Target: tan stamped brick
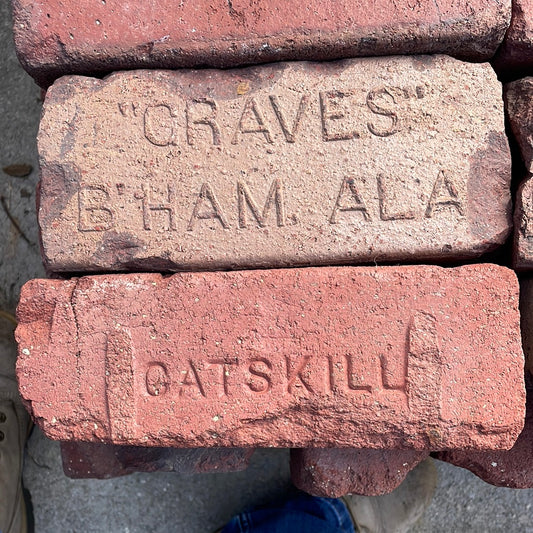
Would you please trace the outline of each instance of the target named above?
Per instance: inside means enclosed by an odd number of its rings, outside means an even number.
[[[104,80],[81,77],[63,77],[48,92],[38,136],[42,176],[39,213],[45,263],[50,271],[78,272],[83,271],[216,269],[417,260],[445,261],[478,256],[504,242],[511,228],[510,157],[505,131],[501,86],[489,64],[468,64],[442,55],[359,59],[328,63],[287,63],[231,70],[140,71],[117,73]]]

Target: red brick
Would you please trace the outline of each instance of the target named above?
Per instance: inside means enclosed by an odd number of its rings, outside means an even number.
[[[300,489],[315,496],[337,498],[349,493],[376,496],[390,492],[400,485],[410,471],[429,455],[429,451],[392,450],[348,449],[330,449],[309,448],[291,450],[291,475],[294,485]]]
[[[523,349],[526,359],[526,387],[527,397],[525,426],[513,447],[507,451],[478,452],[457,450],[441,452],[433,454],[439,459],[467,469],[471,471],[485,481],[497,486],[516,488],[533,488],[533,278],[529,277],[520,279],[520,305],[522,340]]]
[[[504,95],[506,111],[512,131],[519,145],[521,153],[527,172],[533,172],[533,139],[531,133],[533,126],[533,107],[532,103],[533,93],[533,77],[527,77],[504,85]]]
[[[312,0],[304,4],[297,2],[242,0],[200,0],[178,3],[173,0],[136,0],[96,2],[89,0],[66,2],[62,0],[13,0],[15,41],[19,58],[26,69],[42,85],[48,84],[55,78],[67,73],[87,73],[137,68],[169,68],[199,66],[224,67],[292,59],[330,59],[356,56],[425,53],[444,53],[471,60],[486,60],[493,56],[510,22],[511,0],[439,0],[435,2],[397,2],[393,0],[376,0],[371,3],[348,0],[339,0],[334,3]]]
[[[520,305],[521,323],[522,341],[523,349],[526,361],[526,368],[533,377],[533,278],[530,276],[522,276],[520,280]]]
[[[230,448],[207,448],[185,449],[127,446],[82,442],[61,442],[61,453],[64,471],[66,475],[72,478],[93,478],[106,479],[129,474],[135,472],[151,472],[162,471],[183,474],[215,473],[241,471],[247,468],[253,449]]]
[[[530,271],[533,267],[533,180],[529,176],[525,181],[521,183],[516,192],[516,197],[514,218],[515,222],[513,241],[513,267],[518,270],[523,271]]]
[[[494,265],[473,265],[451,269],[429,266],[365,268],[342,267],[206,273],[184,273],[166,277],[156,274],[105,275],[68,280],[32,280],[24,286],[18,310],[18,374],[20,393],[41,429],[51,438],[147,446],[201,447],[239,446],[392,448],[399,449],[498,449],[511,447],[523,427],[524,413],[523,356],[520,342],[517,281],[513,271]]]
[[[531,385],[527,390],[527,414],[524,428],[513,447],[507,451],[478,452],[457,450],[441,452],[434,455],[439,459],[469,470],[488,483],[501,487],[518,488],[533,488],[533,383],[529,377]]]
[[[518,189],[516,196],[515,211],[514,218],[515,222],[513,256],[514,268],[522,270],[530,270],[533,266],[533,183],[531,179],[533,172],[533,138],[531,134],[533,126],[533,77],[528,77],[505,85],[504,91],[506,111],[513,134],[518,143],[525,168],[525,179]]]
[[[76,77],[63,77],[48,92],[38,137],[42,176],[39,213],[45,262],[49,270],[67,272],[133,270],[171,271],[416,260],[446,261],[477,256],[505,242],[511,227],[510,156],[505,130],[501,86],[489,65],[466,64],[445,56],[353,59],[334,63],[288,63],[225,71],[144,71],[117,73],[104,80]]]
[[[507,75],[519,75],[523,76],[524,72],[531,73],[533,70],[533,0],[512,0],[512,14],[510,26],[507,32],[501,47],[498,51],[494,60],[494,65],[497,71],[501,72]]]

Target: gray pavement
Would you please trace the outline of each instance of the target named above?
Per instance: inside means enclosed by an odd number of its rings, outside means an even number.
[[[28,447],[23,479],[33,498],[36,532],[166,532],[209,533],[222,525],[234,513],[253,503],[264,502],[284,493],[289,486],[288,450],[261,450],[255,453],[247,471],[230,474],[209,474],[186,476],[168,473],[136,474],[111,480],[69,480],[62,472],[59,445],[45,438],[38,430],[34,430]],[[8,0],[0,0],[0,169],[15,163],[32,164],[33,170],[28,177],[13,177],[0,170],[0,309],[14,313],[21,285],[28,279],[45,276],[40,261],[35,208],[35,186],[38,179],[36,145],[35,141],[40,111],[40,91],[18,65],[11,39],[11,24]],[[435,497],[424,517],[413,530],[417,533],[430,532],[533,532],[533,490],[519,490],[496,488],[483,482],[467,471],[442,463],[438,463],[440,477]],[[0,319],[0,346],[4,346],[11,334],[9,325]]]

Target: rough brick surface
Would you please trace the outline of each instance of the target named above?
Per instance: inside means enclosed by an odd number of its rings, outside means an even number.
[[[503,42],[494,60],[494,65],[497,70],[508,75],[524,75],[524,71],[530,73],[533,71],[533,0],[512,0],[512,12],[511,23]]]
[[[93,478],[106,479],[138,472],[172,471],[182,474],[215,473],[240,471],[247,468],[253,449],[225,448],[207,448],[184,449],[168,448],[125,446],[97,443],[78,442],[61,442],[61,451],[64,473],[71,478]]]
[[[330,59],[345,57],[415,53],[444,53],[471,60],[489,59],[495,52],[509,24],[511,15],[511,0],[438,0],[434,2],[399,2],[392,0],[375,0],[371,3],[351,0],[297,2],[242,0],[199,0],[179,3],[172,0],[109,0],[105,2],[49,0],[13,0],[15,41],[19,58],[28,72],[44,85],[62,74],[142,68],[169,68],[203,66],[223,67],[291,59]]]
[[[356,59],[332,63],[288,63],[226,71],[144,71],[117,73],[104,80],[79,77],[63,77],[48,92],[38,139],[42,173],[39,214],[45,262],[50,271],[125,270],[194,270],[429,259],[439,261],[476,256],[504,242],[511,226],[510,187],[510,154],[505,134],[501,87],[489,65],[466,64],[445,56]]]
[[[516,270],[527,271],[533,269],[533,181],[529,175],[526,180],[518,187],[516,194],[516,199],[514,217],[515,221],[513,243],[513,265]]]
[[[292,480],[296,487],[315,496],[337,498],[349,493],[373,496],[389,493],[400,485],[410,471],[429,455],[429,451],[349,449],[327,449],[309,448],[291,450],[291,474]]]
[[[520,281],[520,306],[522,341],[523,348],[526,361],[526,389],[527,393],[526,416],[524,428],[513,447],[507,451],[477,452],[456,450],[441,452],[433,454],[439,459],[470,470],[475,474],[487,482],[497,486],[516,488],[533,488],[533,277],[522,277]]]
[[[504,95],[506,112],[513,133],[520,147],[521,153],[527,172],[533,172],[533,106],[532,102],[533,94],[533,77],[527,77],[504,85]]]
[[[497,486],[515,488],[533,488],[533,381],[529,377],[530,385],[527,390],[527,414],[524,428],[513,447],[507,451],[479,452],[457,450],[453,451],[440,452],[434,455],[440,459],[469,470],[487,482]]]
[[[520,342],[517,281],[513,271],[493,265],[474,265],[451,269],[428,266],[365,268],[341,267],[209,273],[107,275],[68,280],[32,280],[24,286],[18,311],[18,375],[20,392],[37,423],[50,438],[149,446],[201,447],[223,446],[338,447],[416,449],[495,449],[511,447],[523,427],[524,413],[523,356]]]
[[[533,93],[533,77],[528,77],[505,85],[504,91],[506,111],[512,131],[519,145],[526,172],[524,181],[517,189],[514,218],[515,223],[514,234],[513,261],[515,268],[527,271],[533,267],[533,183],[531,179],[533,172],[533,107],[532,103]]]
[[[526,363],[526,368],[533,377],[533,277],[529,276],[522,276],[520,282],[520,306],[521,322],[522,342]]]

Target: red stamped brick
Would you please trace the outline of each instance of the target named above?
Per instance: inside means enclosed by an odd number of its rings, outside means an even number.
[[[501,47],[498,51],[494,60],[494,65],[497,70],[506,74],[517,75],[524,75],[524,72],[532,73],[533,67],[533,0],[512,0],[512,14],[510,26],[507,32]]]
[[[238,448],[203,448],[187,449],[127,446],[85,442],[61,442],[61,453],[64,471],[66,475],[72,478],[91,478],[106,479],[129,474],[135,472],[151,472],[162,471],[189,474],[232,472],[246,469],[254,450]]]
[[[291,450],[291,474],[292,480],[296,487],[315,496],[337,498],[349,493],[376,496],[390,492],[400,485],[410,471],[429,455],[429,451],[394,450],[344,449],[331,449],[310,448]]]
[[[175,271],[432,259],[438,261],[478,256],[504,242],[511,228],[510,155],[505,131],[501,86],[489,65],[468,64],[444,56],[359,59],[332,63],[288,63],[225,71],[143,71],[119,73],[103,80],[79,77],[63,77],[48,92],[38,138],[42,173],[39,214],[45,262],[49,270],[66,272],[132,270]]]
[[[474,265],[451,269],[428,266],[366,268],[341,267],[207,273],[107,275],[68,280],[32,280],[24,286],[18,311],[18,375],[20,392],[37,423],[50,438],[148,446],[200,447],[239,446],[396,448],[401,449],[498,449],[511,447],[523,427],[524,413],[523,355],[520,342],[517,280],[513,271],[494,265]]]
[[[526,172],[524,181],[517,190],[514,216],[515,222],[513,260],[515,268],[527,271],[533,267],[533,183],[530,179],[533,174],[533,137],[531,133],[533,126],[533,77],[527,77],[505,85],[505,102],[507,115],[514,135],[519,145]]]
[[[471,60],[489,59],[495,52],[509,24],[511,15],[511,0],[438,0],[434,2],[399,2],[392,0],[375,0],[371,3],[351,0],[297,2],[242,0],[199,0],[179,3],[172,0],[109,0],[102,2],[83,0],[68,3],[61,0],[13,0],[15,40],[19,58],[26,69],[42,85],[48,84],[55,78],[67,73],[87,73],[137,68],[169,68],[199,66],[223,67],[291,59],[329,59],[359,56],[422,53],[444,53]]]

